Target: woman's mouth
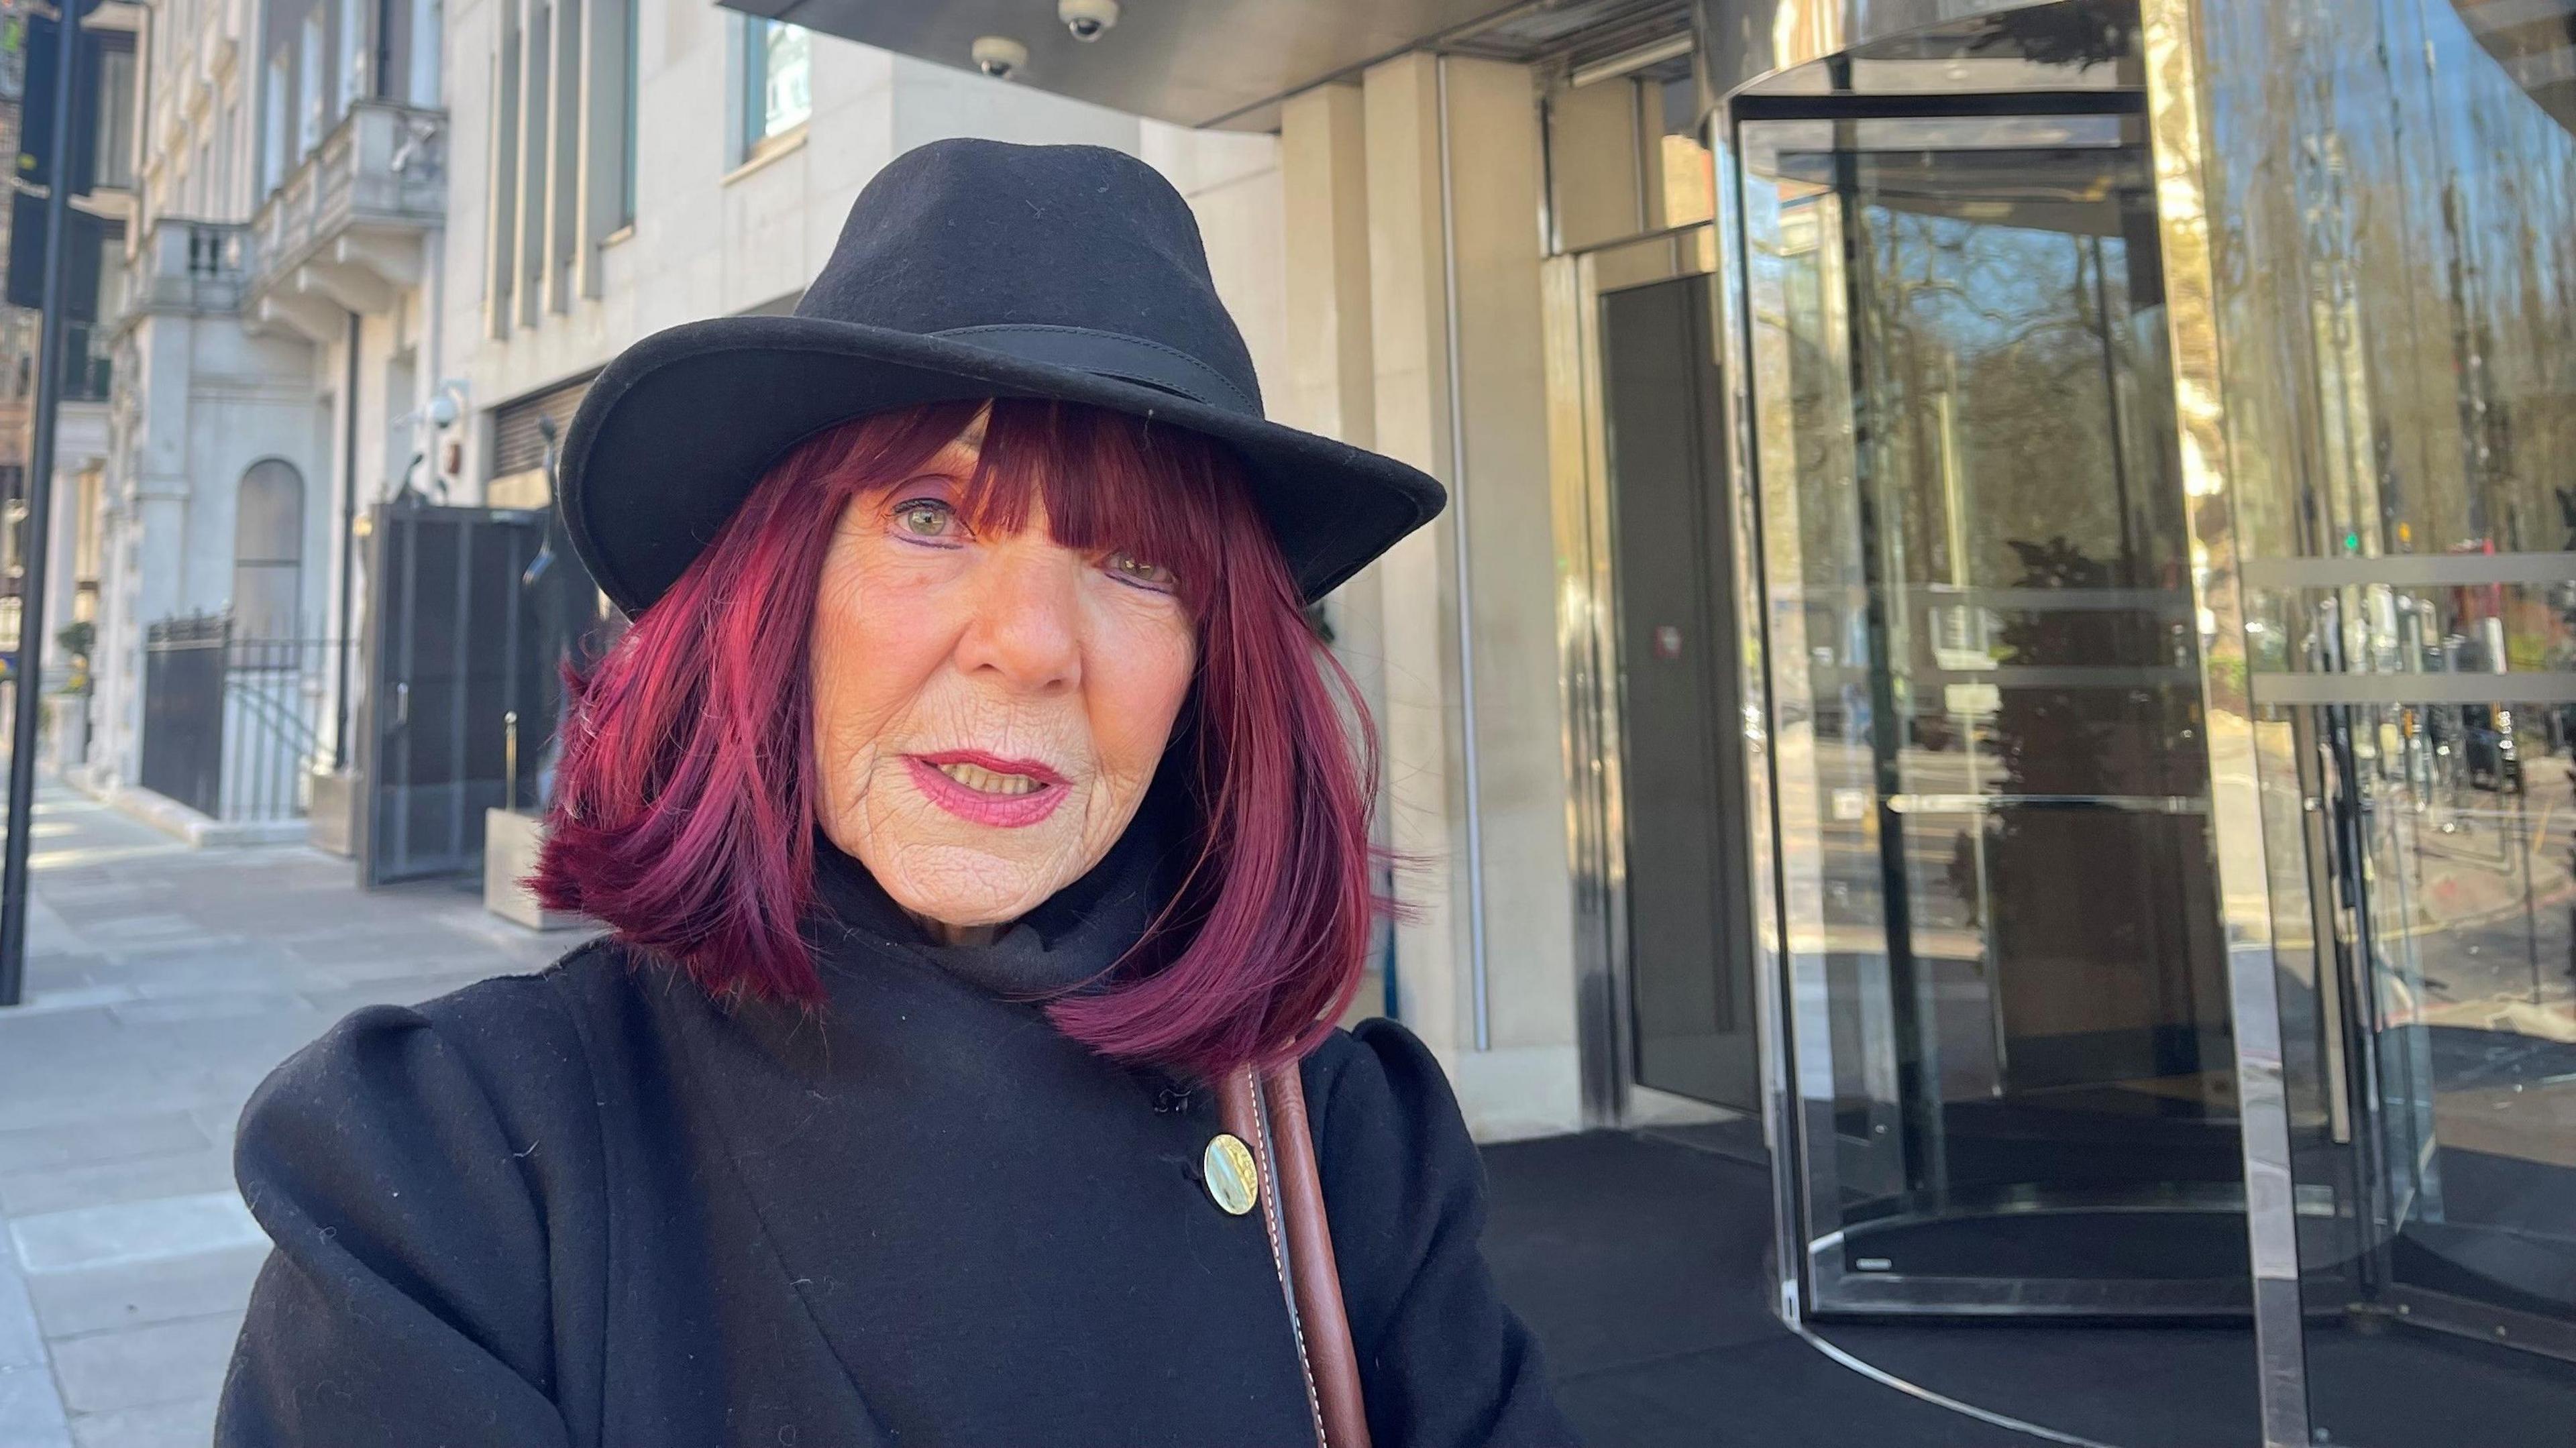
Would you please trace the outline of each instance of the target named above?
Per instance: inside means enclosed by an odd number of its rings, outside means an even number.
[[[1036,761],[1005,759],[972,749],[904,756],[917,788],[937,806],[968,822],[1007,828],[1030,826],[1050,816],[1069,793],[1069,783],[1056,771]]]

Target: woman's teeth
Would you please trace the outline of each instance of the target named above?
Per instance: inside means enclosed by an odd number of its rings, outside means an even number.
[[[1044,787],[1037,779],[1024,775],[996,772],[970,763],[947,763],[934,766],[944,775],[968,788],[984,793],[1006,796],[1026,795]]]

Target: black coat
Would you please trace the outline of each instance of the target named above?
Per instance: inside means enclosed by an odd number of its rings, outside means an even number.
[[[280,1068],[249,1102],[237,1140],[238,1179],[277,1247],[259,1278],[222,1400],[218,1444],[672,1448],[903,1445],[1285,1448],[1314,1443],[1298,1358],[1259,1215],[1227,1216],[1198,1179],[1203,1146],[1219,1128],[1212,1092],[1096,1056],[974,971],[1012,953],[943,951],[904,935],[872,881],[845,861],[819,872],[826,899],[860,922],[818,953],[831,1004],[820,1018],[758,1003],[723,1009],[676,971],[597,940],[538,974],[485,981],[419,1007],[360,1010]],[[1384,1448],[1570,1443],[1528,1332],[1498,1299],[1477,1245],[1484,1217],[1482,1167],[1439,1066],[1410,1032],[1382,1020],[1331,1037],[1304,1065],[1324,1186],[1376,1443]],[[1063,943],[1018,934],[1028,961]]]

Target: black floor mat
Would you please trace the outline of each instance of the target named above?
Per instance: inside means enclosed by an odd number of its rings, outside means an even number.
[[[1987,1425],[1856,1375],[1792,1336],[1768,1310],[1768,1175],[1744,1161],[1638,1134],[1593,1132],[1486,1148],[1493,1206],[1484,1244],[1504,1295],[1538,1335],[1565,1408],[1592,1448],[1689,1448],[1742,1444],[1773,1448],[2026,1448],[2042,1440]]]
[[[1770,1184],[1763,1169],[1738,1157],[1742,1141],[1723,1136],[1687,1145],[1661,1127],[1644,1133],[1596,1132],[1487,1147],[1492,1209],[1485,1247],[1506,1298],[1536,1331],[1567,1411],[1593,1448],[1695,1448],[1740,1444],[1771,1448],[2026,1448],[2046,1440],[1986,1423],[1853,1373],[1787,1332],[1769,1310]],[[2260,1438],[2250,1327],[1946,1322],[1824,1324],[1820,1335],[1906,1382],[2006,1416],[2121,1448],[2251,1448]],[[2400,1329],[2369,1333],[2322,1325],[2310,1329],[2311,1398],[2324,1442],[2372,1448],[2576,1448],[2576,1368],[2485,1344]]]

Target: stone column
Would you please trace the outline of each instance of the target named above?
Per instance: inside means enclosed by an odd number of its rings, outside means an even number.
[[[135,363],[133,429],[128,452],[107,480],[109,499],[103,537],[100,637],[94,661],[97,688],[92,778],[130,785],[139,777],[145,634],[148,625],[180,612],[187,572],[187,537],[190,509],[190,432],[195,420],[189,370],[197,322],[187,317],[151,316],[136,326],[129,355]]]
[[[1369,266],[1368,179],[1362,89],[1339,83],[1303,91],[1281,107],[1280,164],[1284,197],[1285,355],[1280,375],[1265,378],[1266,399],[1273,419],[1368,448],[1375,440],[1375,387]],[[1350,675],[1362,707],[1381,725],[1386,716],[1382,582],[1374,565],[1338,587],[1322,604],[1335,655]],[[1379,936],[1352,1012],[1363,1018],[1386,1013],[1385,937]],[[1381,849],[1388,845],[1387,798],[1381,790],[1373,840]]]
[[[82,522],[82,475],[97,464],[92,458],[78,457],[56,470],[49,512],[43,639],[26,643],[40,646],[41,651],[29,653],[43,660],[42,693],[60,688],[68,679],[69,656],[56,637],[72,623],[77,582],[77,541]]]
[[[1390,820],[1395,848],[1412,862],[1397,886],[1413,917],[1398,932],[1398,975],[1405,1017],[1450,1068],[1471,1126],[1484,1139],[1573,1129],[1580,1123],[1570,889],[1560,717],[1537,228],[1542,174],[1534,83],[1522,66],[1412,53],[1374,66],[1363,76],[1375,446],[1444,478],[1453,506],[1381,564]],[[1478,1041],[1476,912],[1481,900],[1485,1041]]]

